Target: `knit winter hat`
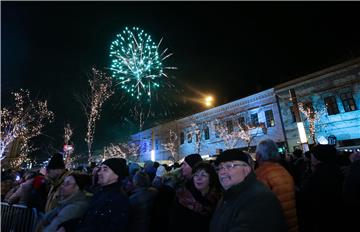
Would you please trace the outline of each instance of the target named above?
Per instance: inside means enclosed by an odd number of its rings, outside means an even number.
[[[219,154],[215,162],[215,165],[218,165],[223,162],[233,161],[237,160],[242,161],[250,165],[251,167],[251,157],[247,154],[238,149],[231,149],[223,151]]]
[[[189,166],[193,168],[196,164],[202,161],[203,161],[203,160],[199,154],[192,154],[190,155],[189,155],[185,157],[185,161]]]
[[[53,169],[65,169],[65,164],[63,159],[63,155],[59,153],[57,153],[53,155],[50,160],[48,164],[46,169],[48,170]]]
[[[91,184],[91,179],[89,175],[81,173],[79,173],[73,172],[75,173],[71,173],[70,176],[72,176],[75,180],[75,181],[81,191],[82,189],[83,191],[84,187],[92,185]]]
[[[128,175],[128,169],[126,164],[126,160],[122,158],[111,158],[106,160],[101,164],[103,164],[107,166],[117,175],[118,175],[119,179],[120,180],[126,176]]]

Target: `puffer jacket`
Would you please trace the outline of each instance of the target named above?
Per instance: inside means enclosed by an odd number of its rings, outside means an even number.
[[[275,194],[278,198],[281,204],[290,232],[298,232],[298,226],[296,206],[295,195],[295,188],[294,181],[292,177],[284,167],[279,164],[275,162],[265,161],[255,171],[258,180],[259,180],[271,189]]]

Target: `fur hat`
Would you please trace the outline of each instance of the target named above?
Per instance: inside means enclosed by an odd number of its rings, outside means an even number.
[[[57,153],[53,155],[50,160],[48,164],[46,169],[48,170],[53,169],[65,169],[65,164],[63,159],[63,155],[59,153]]]
[[[237,160],[242,161],[250,165],[251,167],[251,157],[246,153],[238,149],[231,149],[223,151],[219,154],[215,162],[216,165],[218,165],[223,162],[233,161]]]
[[[192,154],[190,155],[189,155],[185,157],[185,161],[189,166],[193,168],[196,164],[202,161],[202,159],[200,155],[198,154]]]
[[[107,166],[117,175],[118,175],[119,179],[120,180],[126,176],[128,175],[128,169],[126,164],[126,160],[122,158],[111,158],[106,160],[101,164],[103,164]]]

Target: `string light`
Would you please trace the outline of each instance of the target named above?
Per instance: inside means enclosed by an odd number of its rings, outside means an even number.
[[[54,114],[52,111],[48,110],[47,101],[32,101],[30,97],[30,93],[28,90],[20,89],[19,92],[12,92],[15,102],[14,106],[8,108],[4,107],[1,111],[1,117],[2,121],[1,125],[0,154],[1,159],[5,158],[4,154],[7,147],[17,139],[20,141],[20,153],[15,160],[10,161],[10,166],[17,167],[26,161],[28,161],[27,155],[34,150],[29,140],[39,135],[40,135],[43,128],[47,122],[52,122],[54,118]]]
[[[103,161],[104,160],[111,158],[121,158],[128,159],[136,161],[138,161],[139,155],[140,146],[134,143],[128,144],[124,143],[120,143],[115,145],[111,143],[110,146],[104,147],[103,157]]]
[[[162,144],[163,147],[164,145],[164,149],[170,152],[172,157],[175,159],[176,154],[177,154],[176,150],[177,146],[177,144],[176,142],[178,137],[177,136],[175,132],[170,129],[169,132],[169,134],[168,143]]]
[[[316,143],[316,127],[322,116],[325,115],[325,109],[323,109],[317,110],[310,106],[307,106],[306,104],[299,102],[298,104],[300,112],[304,115],[307,121],[308,122],[310,135],[314,143]]]
[[[91,89],[90,94],[85,105],[86,110],[85,110],[88,120],[86,137],[85,140],[88,146],[89,160],[90,161],[92,160],[91,149],[95,132],[95,124],[98,119],[100,119],[100,114],[103,103],[113,95],[112,82],[111,78],[102,72],[93,68],[91,77],[89,80],[89,84]]]

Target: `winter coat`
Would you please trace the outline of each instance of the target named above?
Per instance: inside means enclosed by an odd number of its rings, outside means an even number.
[[[82,222],[78,227],[77,232],[117,232],[128,231],[129,215],[129,200],[122,188],[121,183],[117,182],[100,188],[98,192],[94,196],[90,203],[90,207],[86,213]]]
[[[176,197],[172,206],[171,205],[171,210],[170,225],[171,231],[177,232],[181,232],[185,231],[190,232],[208,232],[210,223],[211,217],[216,207],[216,205],[220,197],[220,193],[214,189],[210,190],[207,195],[203,196],[195,187],[192,181],[188,181],[184,188],[176,189]],[[179,223],[180,219],[187,223]]]
[[[32,188],[32,184],[34,179],[30,179],[20,184],[19,188],[17,188],[15,192],[9,196],[9,197],[6,201],[10,203],[11,204],[15,204],[28,205],[31,192]]]
[[[144,232],[149,231],[150,222],[154,203],[155,198],[157,194],[157,189],[153,188],[136,188],[132,193],[129,198],[130,204],[130,231],[134,232],[136,231],[140,232]]]
[[[52,181],[51,182],[51,186],[47,196],[47,199],[45,207],[45,213],[49,212],[50,211],[55,208],[60,200],[60,187],[64,181],[65,177],[67,176],[72,172],[65,170],[62,175],[59,176],[56,180]]]
[[[306,183],[304,183],[303,193],[304,212],[306,228],[306,231],[341,231],[344,229],[343,212],[342,190],[344,177],[339,167],[336,163],[333,162],[329,163],[321,163],[317,165],[314,171],[310,176]]]
[[[59,225],[69,220],[77,218],[82,217],[86,210],[88,209],[89,205],[88,199],[82,191],[78,191],[78,192],[66,199],[59,201],[59,205],[55,208],[49,212],[45,214],[43,221],[44,221],[43,225],[45,226],[43,232],[56,232]]]
[[[210,232],[233,232],[237,231],[246,232],[283,232],[287,231],[287,227],[280,203],[275,194],[260,182],[256,178],[255,173],[251,173],[240,183],[233,186],[224,192],[224,196],[220,201],[212,217],[210,225]]]
[[[258,180],[259,180],[272,190],[278,198],[281,204],[290,232],[297,232],[298,230],[297,213],[296,209],[295,188],[293,178],[285,168],[281,165],[277,163],[273,162],[266,161],[259,166],[255,171]]]

